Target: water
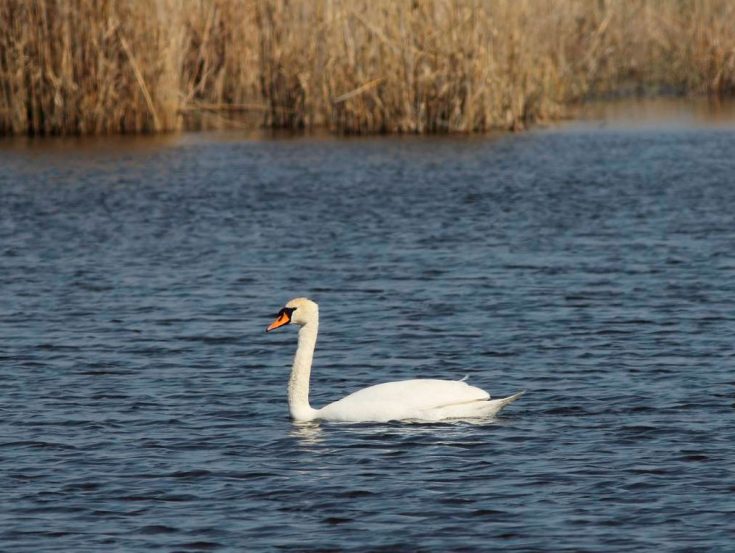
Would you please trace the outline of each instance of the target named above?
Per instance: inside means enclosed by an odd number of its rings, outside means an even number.
[[[0,550],[9,552],[88,551],[731,551],[735,532],[735,189],[732,127],[607,128],[577,125],[519,135],[470,139],[228,140],[203,134],[170,139],[4,145],[0,152]],[[296,338],[292,328],[265,335],[264,328],[288,298],[306,294],[320,303],[322,322],[312,381],[312,405],[320,406],[368,384],[413,377],[464,378],[500,397],[525,388],[527,394],[493,421],[432,424],[292,424],[287,415],[285,387]]]

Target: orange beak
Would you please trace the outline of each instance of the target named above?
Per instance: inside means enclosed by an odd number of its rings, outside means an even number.
[[[290,316],[284,312],[272,323],[266,328],[266,332],[269,332],[275,329],[290,323]]]

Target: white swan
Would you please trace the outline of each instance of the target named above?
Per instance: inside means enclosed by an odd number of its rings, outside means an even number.
[[[322,420],[352,422],[384,422],[395,420],[439,421],[444,419],[490,417],[521,396],[523,392],[502,399],[490,400],[490,395],[485,391],[462,382],[430,379],[419,379],[391,382],[372,386],[353,393],[320,409],[313,409],[309,403],[309,380],[318,331],[318,304],[306,298],[297,298],[288,302],[277,315],[275,321],[266,328],[266,333],[289,323],[299,325],[298,343],[288,387],[289,412],[296,422]]]

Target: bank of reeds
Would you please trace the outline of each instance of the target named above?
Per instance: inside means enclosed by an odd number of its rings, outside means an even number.
[[[31,0],[0,0],[0,134],[82,134],[163,131],[234,123],[291,129],[323,127],[339,133],[413,132],[478,132],[494,129],[522,129],[532,122],[562,117],[567,105],[596,94],[627,90],[726,95],[735,93],[735,3],[726,0],[399,0]]]

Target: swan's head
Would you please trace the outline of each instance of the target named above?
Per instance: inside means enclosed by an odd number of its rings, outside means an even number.
[[[266,332],[268,332],[285,325],[292,323],[301,326],[305,325],[310,322],[318,321],[318,305],[314,302],[306,298],[296,298],[289,301],[276,315],[276,319],[266,328]]]

